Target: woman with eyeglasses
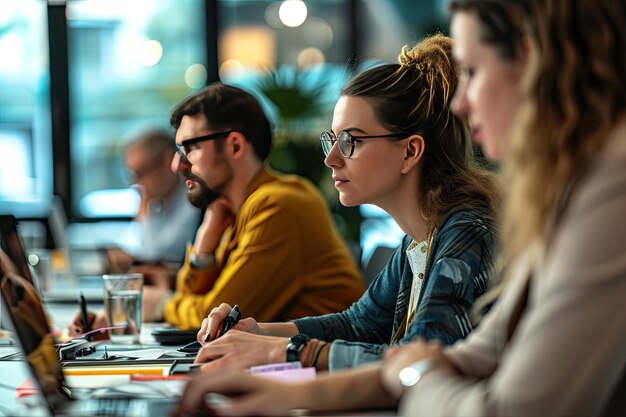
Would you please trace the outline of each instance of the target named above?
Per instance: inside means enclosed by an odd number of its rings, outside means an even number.
[[[196,358],[205,372],[224,367],[246,368],[253,365],[298,360],[305,366],[314,366],[319,370],[338,370],[381,359],[383,350],[390,344],[402,344],[419,337],[441,340],[446,345],[465,337],[474,328],[468,314],[474,302],[486,289],[492,274],[496,236],[492,214],[497,203],[495,182],[491,174],[476,165],[465,120],[452,114],[450,105],[457,82],[456,69],[452,62],[450,38],[438,35],[424,40],[412,49],[403,48],[398,64],[382,65],[363,72],[346,85],[335,108],[331,131],[320,134],[321,143],[342,204],[351,206],[368,203],[377,205],[388,212],[406,233],[401,246],[359,301],[343,312],[316,317],[306,317],[283,323],[258,323],[252,318],[244,319],[222,337],[216,338],[232,306],[225,304],[211,311],[197,336],[203,347]]]

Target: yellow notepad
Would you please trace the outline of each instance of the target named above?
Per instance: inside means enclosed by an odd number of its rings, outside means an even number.
[[[95,375],[124,375],[145,374],[168,375],[172,364],[149,364],[141,365],[135,364],[121,365],[117,365],[99,366],[64,366],[62,369],[64,376]]]

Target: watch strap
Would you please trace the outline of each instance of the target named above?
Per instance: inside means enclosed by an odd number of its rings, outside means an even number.
[[[300,353],[309,341],[310,339],[308,335],[304,334],[299,334],[289,338],[286,351],[286,361],[291,362],[300,361]]]

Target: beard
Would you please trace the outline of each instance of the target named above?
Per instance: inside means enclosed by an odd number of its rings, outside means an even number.
[[[192,205],[203,210],[207,210],[208,206],[223,195],[222,193],[211,188],[199,177],[190,173],[186,178],[195,182],[194,186],[188,190],[188,199]]]

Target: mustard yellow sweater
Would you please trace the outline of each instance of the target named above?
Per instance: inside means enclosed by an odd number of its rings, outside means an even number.
[[[216,252],[216,264],[206,269],[192,268],[189,259],[190,247],[184,264],[177,275],[177,289],[174,295],[165,305],[164,318],[170,323],[182,329],[198,329],[204,317],[215,307],[225,302],[231,305],[238,304],[244,317],[253,317],[261,322],[286,320],[307,316],[342,311],[363,294],[364,288],[358,268],[334,226],[326,202],[311,183],[299,177],[282,175],[263,169],[250,184],[248,197],[237,214],[233,225],[227,229]]]

